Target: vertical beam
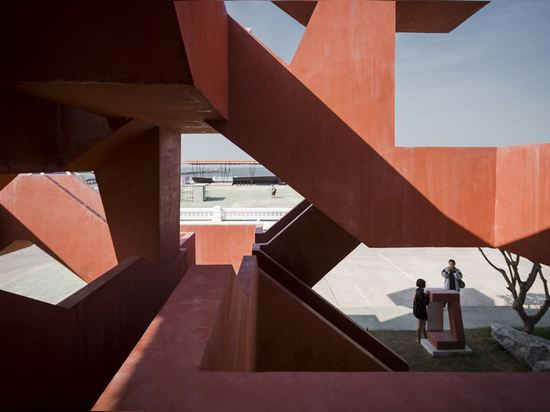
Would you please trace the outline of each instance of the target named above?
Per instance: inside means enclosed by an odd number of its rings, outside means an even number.
[[[118,260],[121,261],[130,256],[141,256],[158,265],[165,266],[179,253],[179,216],[180,182],[179,170],[180,154],[180,133],[167,129],[153,128],[116,147],[97,167],[95,171]]]

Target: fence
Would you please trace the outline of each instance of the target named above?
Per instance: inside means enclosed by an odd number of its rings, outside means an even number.
[[[291,210],[291,208],[223,208],[219,206],[215,206],[211,208],[180,208],[180,221],[209,221],[213,222],[232,221],[276,221],[278,220]]]

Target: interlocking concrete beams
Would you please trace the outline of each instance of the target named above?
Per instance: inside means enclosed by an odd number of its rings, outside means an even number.
[[[114,2],[93,2],[82,5],[62,0],[54,7],[43,2],[31,1],[21,5],[2,5],[3,15],[7,23],[2,26],[2,38],[7,39],[4,55],[9,63],[0,68],[0,78],[9,86],[25,93],[102,115],[135,118],[152,125],[175,128],[183,132],[196,132],[213,131],[204,121],[220,120],[222,116],[194,85],[194,76],[198,79],[201,89],[209,92],[207,97],[223,110],[226,94],[217,92],[227,86],[227,71],[220,63],[226,59],[226,54],[217,49],[212,49],[210,42],[197,44],[201,50],[212,50],[208,57],[208,64],[204,64],[191,75],[174,3],[170,2],[133,1],[125,0]],[[201,75],[205,66],[207,72],[215,70],[217,82],[211,77]],[[211,26],[226,36],[223,25]],[[219,47],[226,47],[226,42],[222,36]],[[195,64],[202,57],[195,52]],[[225,21],[225,15],[220,14],[219,22]],[[217,7],[226,12],[221,3]],[[203,27],[195,21],[195,27]],[[217,60],[209,56],[219,56]]]
[[[504,185],[497,187],[502,167],[497,167],[497,154],[525,150],[533,161],[532,172],[515,174],[516,187],[533,187],[533,180],[546,175],[550,162],[542,161],[549,151],[533,147],[501,149],[491,148],[396,148],[394,142],[394,34],[395,5],[392,1],[319,1],[292,62],[288,68],[235,24],[230,24],[230,95],[229,122],[221,131],[291,184],[345,230],[370,246],[508,246],[522,255],[544,262],[550,258],[543,250],[547,241],[542,233],[550,228],[547,216],[534,211],[537,217],[526,223],[510,214],[504,217],[514,192]],[[536,186],[538,195],[522,202],[522,210],[547,210],[550,206],[545,186]],[[525,163],[521,155],[517,161],[507,163],[511,174]],[[277,151],[271,149],[264,140],[277,142]],[[525,236],[531,237],[530,242],[521,243]],[[539,253],[532,247],[538,244]]]
[[[548,173],[548,162],[543,161],[549,152],[548,145],[508,148],[434,148],[394,148],[393,121],[388,119],[389,115],[393,118],[393,80],[389,81],[387,64],[393,65],[393,49],[386,42],[391,36],[390,32],[384,35],[383,27],[374,24],[391,10],[391,2],[340,2],[336,9],[333,2],[320,2],[315,11],[291,66],[291,71],[352,128],[423,195],[447,216],[491,245],[502,246],[550,228],[550,217],[539,213],[549,205],[549,198],[541,184]],[[501,184],[497,191],[497,181],[502,182],[509,179],[500,175],[514,174],[515,187],[536,188],[537,195],[521,205],[536,217],[537,226],[511,214],[505,218],[497,208],[510,209],[515,188]],[[537,260],[550,258],[534,252],[530,246],[516,243],[516,251]],[[497,166],[497,153],[507,153],[506,170]],[[327,71],[322,64],[327,54],[331,56],[331,66]],[[392,97],[389,101],[380,92],[384,89],[392,89]],[[512,153],[530,153],[530,165],[525,165],[524,156]],[[371,34],[370,27],[376,27],[376,37]],[[370,16],[374,20],[368,25],[364,24]],[[528,177],[524,170],[532,170]],[[526,234],[525,224],[531,229]]]
[[[254,296],[254,291],[243,289],[238,276],[235,280],[230,266],[194,266],[186,275],[94,406],[92,410],[168,410],[249,411],[298,409],[305,411],[363,411],[367,408],[395,412],[409,410],[413,404],[415,410],[460,412],[466,410],[527,410],[539,408],[550,400],[548,391],[541,390],[549,379],[543,374],[462,373],[360,373],[304,371],[250,373],[250,354],[256,350],[247,338],[254,333],[254,323],[246,298]],[[470,396],[460,397],[460,402],[448,402],[457,397],[457,388]],[[295,337],[307,340],[309,336],[298,330]],[[227,333],[236,330],[233,323],[237,318],[241,333]],[[305,351],[295,359],[299,361],[309,354]],[[515,390],[509,390],[512,376]],[[430,387],[429,397],[422,395]],[[306,305],[302,305],[303,312],[310,310]],[[318,339],[314,345],[324,345]],[[517,397],[518,390],[525,396]],[[225,332],[228,339],[221,339]]]
[[[432,205],[353,130],[310,91],[277,60],[243,29],[234,22],[230,22],[230,51],[229,120],[222,132],[294,187],[319,209],[352,235],[371,246],[420,245],[425,242],[434,245],[478,244],[483,242],[447,218]],[[265,141],[276,142],[276,150]]]

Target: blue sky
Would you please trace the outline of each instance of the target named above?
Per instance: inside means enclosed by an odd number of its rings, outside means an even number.
[[[396,144],[402,146],[499,146],[550,142],[550,0],[495,0],[450,34],[398,34],[396,42]],[[226,2],[228,11],[239,23],[252,28],[253,33],[284,60],[290,62],[305,29],[271,3],[263,1]],[[189,154],[186,158],[216,158],[239,159],[248,157],[224,138],[217,136],[188,136],[184,136],[182,150]]]

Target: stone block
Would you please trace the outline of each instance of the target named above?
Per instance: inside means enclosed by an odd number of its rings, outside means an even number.
[[[518,330],[510,326],[505,326],[498,324],[491,324],[491,333],[493,337],[499,344],[517,359],[526,363],[532,367],[539,361],[550,361],[550,341],[537,336],[530,335],[524,332]]]

